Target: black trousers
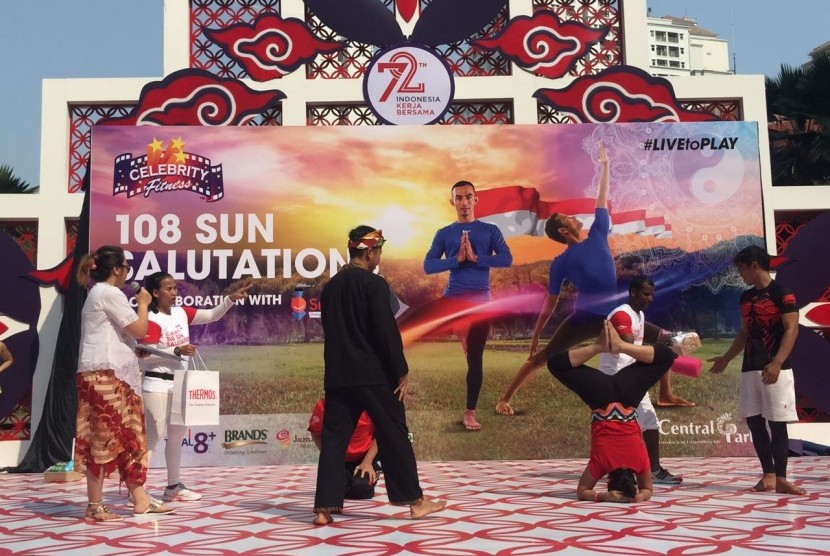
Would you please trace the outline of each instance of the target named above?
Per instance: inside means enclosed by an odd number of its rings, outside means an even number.
[[[648,390],[668,371],[677,355],[668,347],[656,344],[653,362],[648,364],[636,361],[613,375],[607,375],[591,367],[584,365],[572,368],[567,351],[555,353],[548,360],[548,368],[555,378],[579,396],[592,410],[605,408],[608,404],[617,402],[626,407],[637,407]]]
[[[373,498],[375,493],[375,485],[370,482],[368,476],[359,474],[355,475],[355,470],[361,461],[354,461],[352,462],[345,462],[345,467],[343,480],[344,486],[344,495],[346,499],[352,499],[357,500]],[[381,468],[377,460],[371,462],[375,472],[379,478]]]
[[[326,389],[321,448],[318,465],[317,482],[314,506],[315,512],[325,510],[335,513],[342,512],[344,497],[343,469],[347,447],[361,414],[365,410],[374,423],[380,458],[382,462],[389,502],[398,505],[408,505],[419,502],[423,495],[419,482],[414,452],[409,438],[404,406],[394,393],[391,385],[374,385]]]

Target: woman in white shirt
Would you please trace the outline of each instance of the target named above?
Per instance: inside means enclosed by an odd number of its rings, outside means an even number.
[[[150,354],[140,360],[143,372],[142,393],[144,398],[148,445],[151,454],[162,438],[167,437],[165,452],[168,480],[163,496],[163,501],[193,501],[201,499],[201,494],[187,488],[180,480],[180,469],[182,444],[187,432],[187,426],[169,424],[170,409],[172,401],[174,370],[187,368],[189,359],[196,351],[196,346],[190,344],[189,326],[209,323],[220,319],[237,301],[246,297],[250,284],[230,294],[212,309],[200,309],[174,306],[177,299],[177,284],[170,274],[157,272],[145,278],[145,285],[152,297],[150,305],[148,332],[140,342],[176,356],[183,357],[181,361]]]
[[[78,406],[74,460],[78,470],[86,474],[89,503],[85,513],[86,519],[98,522],[118,520],[120,516],[111,511],[103,502],[103,479],[116,469],[134,501],[134,514],[165,514],[174,511],[150,498],[143,486],[146,480],[148,460],[140,385],[140,372],[134,348],[135,340],[146,334],[151,296],[144,288],[136,294],[137,312],[132,309],[123,289],[130,269],[121,247],[104,246],[82,258],[77,273],[78,282],[85,286],[94,281],[83,307],[81,318],[81,336],[77,378]]]

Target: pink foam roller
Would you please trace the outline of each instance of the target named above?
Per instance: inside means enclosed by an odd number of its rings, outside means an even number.
[[[671,371],[689,377],[696,378],[700,375],[702,367],[702,360],[691,356],[683,355],[677,357],[671,368]]]

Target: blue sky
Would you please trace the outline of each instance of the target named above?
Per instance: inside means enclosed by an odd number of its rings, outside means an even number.
[[[0,0],[0,71],[4,81],[0,89],[0,120],[4,128],[0,138],[0,164],[10,164],[19,176],[33,184],[39,184],[40,154],[41,80],[45,78],[116,77],[163,77],[163,0]],[[695,17],[699,25],[717,33],[731,42],[734,34],[738,73],[776,75],[782,63],[797,65],[806,61],[810,50],[830,39],[830,0],[646,0],[654,16],[670,15]]]

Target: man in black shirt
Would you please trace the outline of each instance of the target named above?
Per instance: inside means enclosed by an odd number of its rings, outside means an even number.
[[[787,288],[772,279],[770,272],[770,256],[761,247],[751,246],[740,251],[733,260],[745,284],[753,287],[742,294],[740,304],[742,319],[741,329],[728,350],[723,356],[711,358],[711,373],[721,373],[735,356],[743,350],[743,358],[740,388],[739,412],[746,420],[763,472],[762,479],[750,490],[757,491],[774,491],[789,494],[805,494],[805,490],[787,481],[788,436],[787,423],[798,421],[796,409],[793,374],[789,359],[798,331],[798,310],[795,297]]]
[[[325,525],[333,521],[331,513],[342,513],[344,498],[342,470],[348,445],[360,416],[365,409],[374,424],[378,447],[384,470],[389,501],[395,505],[409,505],[412,518],[417,519],[446,508],[446,501],[434,501],[424,496],[420,488],[414,452],[409,440],[403,399],[407,391],[408,371],[400,335],[391,307],[389,287],[384,279],[373,272],[379,263],[385,241],[381,231],[367,226],[360,226],[350,231],[348,244],[350,260],[325,286],[321,296],[325,370],[324,374],[325,404],[314,508],[316,525]]]

